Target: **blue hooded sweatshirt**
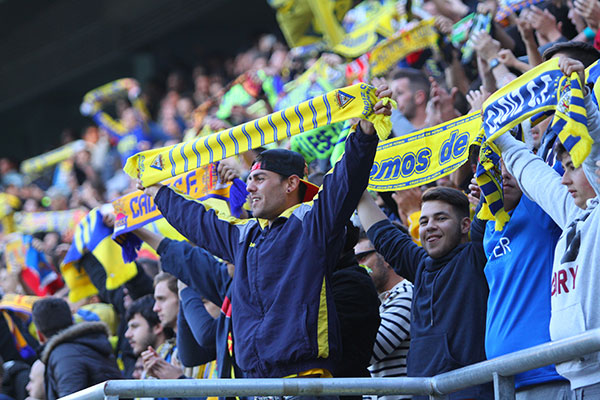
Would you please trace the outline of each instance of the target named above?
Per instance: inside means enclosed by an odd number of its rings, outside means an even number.
[[[416,245],[409,236],[401,231],[387,219],[374,224],[368,231],[368,236],[378,251],[397,273],[413,283],[414,287],[411,314],[411,339],[407,362],[407,376],[412,377],[429,377],[485,360],[484,343],[488,286],[483,271],[486,261],[482,243],[484,226],[482,221],[475,219],[471,226],[471,242],[460,244],[442,258],[434,259],[429,256],[424,249]],[[493,399],[493,388],[491,384],[485,384],[462,390],[449,395],[449,400],[466,398]],[[415,400],[425,397],[414,396]]]

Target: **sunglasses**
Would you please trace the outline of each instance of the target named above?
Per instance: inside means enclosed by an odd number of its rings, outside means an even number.
[[[357,261],[361,262],[366,259],[369,255],[377,252],[377,250],[376,249],[372,249],[370,250],[369,250],[361,252],[355,254]]]

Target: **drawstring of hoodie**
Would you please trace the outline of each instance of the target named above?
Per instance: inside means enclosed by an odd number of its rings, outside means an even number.
[[[432,290],[430,298],[430,325],[432,328],[434,324],[433,305],[433,299],[435,291],[435,284],[440,274],[440,270],[438,270],[434,278],[432,286]]]

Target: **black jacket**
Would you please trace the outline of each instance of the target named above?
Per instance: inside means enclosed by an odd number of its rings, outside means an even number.
[[[335,377],[371,377],[368,368],[380,322],[379,308],[380,302],[373,281],[365,269],[359,266],[354,256],[354,252],[352,248],[350,252],[341,257],[332,276],[332,292],[341,329],[342,346],[343,350],[341,359],[333,373]]]
[[[123,378],[118,367],[108,339],[108,329],[103,322],[83,322],[71,326],[51,337],[46,344],[42,353],[41,360],[46,366],[45,375],[46,399],[53,400],[65,396],[106,380]]]

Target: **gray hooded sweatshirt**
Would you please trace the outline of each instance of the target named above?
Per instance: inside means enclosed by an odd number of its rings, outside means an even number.
[[[588,330],[600,327],[600,308],[598,293],[600,293],[600,208],[599,204],[600,186],[596,181],[595,162],[600,159],[600,113],[594,104],[588,89],[585,104],[588,117],[588,130],[594,141],[591,152],[582,165],[585,174],[596,194],[595,198],[588,200],[586,210],[577,207],[566,186],[561,184],[561,176],[539,157],[529,152],[524,143],[518,141],[509,134],[505,134],[494,142],[500,149],[508,171],[516,178],[524,194],[539,205],[562,228],[563,232],[556,246],[551,285],[551,307],[550,336],[553,341],[576,335]],[[556,365],[557,371],[571,382],[571,388],[575,389],[595,384],[600,382],[600,352],[587,355],[581,358]]]

